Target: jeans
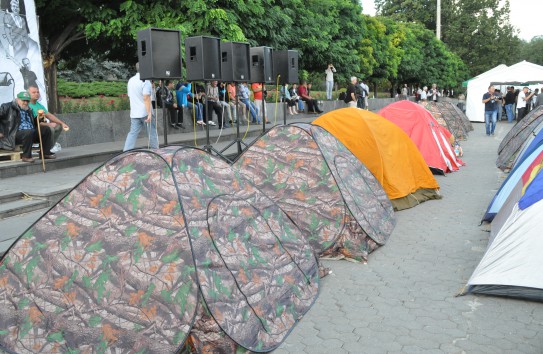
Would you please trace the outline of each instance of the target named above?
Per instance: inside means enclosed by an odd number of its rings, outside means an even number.
[[[326,96],[328,100],[330,100],[332,99],[333,85],[333,81],[326,81]]]
[[[513,104],[506,104],[505,107],[507,115],[508,122],[511,123],[514,119],[513,108]]]
[[[485,111],[485,115],[486,133],[488,135],[494,134],[494,132],[497,120],[497,111],[495,110],[493,111]]]
[[[149,134],[149,147],[155,149],[159,147],[158,142],[158,136],[156,128],[156,117],[153,113],[150,124],[145,122],[148,117],[136,118],[131,118],[131,127],[126,139],[123,151],[131,150],[135,147],[138,136],[142,128],[145,127],[145,131]]]
[[[253,102],[252,102],[247,98],[241,99],[240,97],[240,101],[249,109],[252,119],[252,122],[255,123],[258,121],[257,117],[256,108]]]
[[[304,111],[304,104],[302,99],[300,97],[298,100],[298,110],[302,112]]]
[[[197,102],[196,101],[194,105],[192,102],[188,101],[187,103],[187,107],[190,109],[194,110],[194,107],[196,107],[196,111],[195,113],[196,117],[196,121],[202,121],[203,119],[203,106],[201,103]],[[191,120],[192,122],[192,117]]]

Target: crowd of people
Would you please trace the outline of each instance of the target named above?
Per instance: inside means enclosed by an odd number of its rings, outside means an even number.
[[[543,105],[543,95],[539,94],[539,87],[532,91],[527,85],[521,89],[517,89],[513,86],[508,86],[505,96],[497,89],[492,85],[490,85],[487,92],[483,95],[482,102],[485,106],[485,117],[486,133],[488,137],[494,135],[494,131],[497,121],[501,120],[504,112],[509,123],[521,121],[531,110],[540,105]]]

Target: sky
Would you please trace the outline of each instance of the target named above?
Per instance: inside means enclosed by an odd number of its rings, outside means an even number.
[[[510,20],[511,24],[519,30],[518,36],[523,40],[530,41],[534,36],[543,35],[543,26],[541,26],[541,13],[543,13],[543,0],[510,0],[510,10],[511,8]],[[361,0],[363,8],[363,13],[370,15],[375,15],[375,8],[373,0]]]

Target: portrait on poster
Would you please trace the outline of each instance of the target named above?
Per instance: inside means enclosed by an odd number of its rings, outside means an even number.
[[[34,0],[0,0],[0,103],[8,102],[13,100],[17,92],[25,90],[31,85],[37,85],[42,94],[41,103],[46,105],[46,92],[44,82],[44,75],[39,40],[38,27]]]

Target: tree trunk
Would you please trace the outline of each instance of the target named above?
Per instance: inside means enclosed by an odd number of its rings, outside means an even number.
[[[55,113],[60,113],[60,106],[57,91],[57,61],[53,55],[49,55],[49,57],[44,59],[44,71],[45,81],[48,97],[48,111]]]

